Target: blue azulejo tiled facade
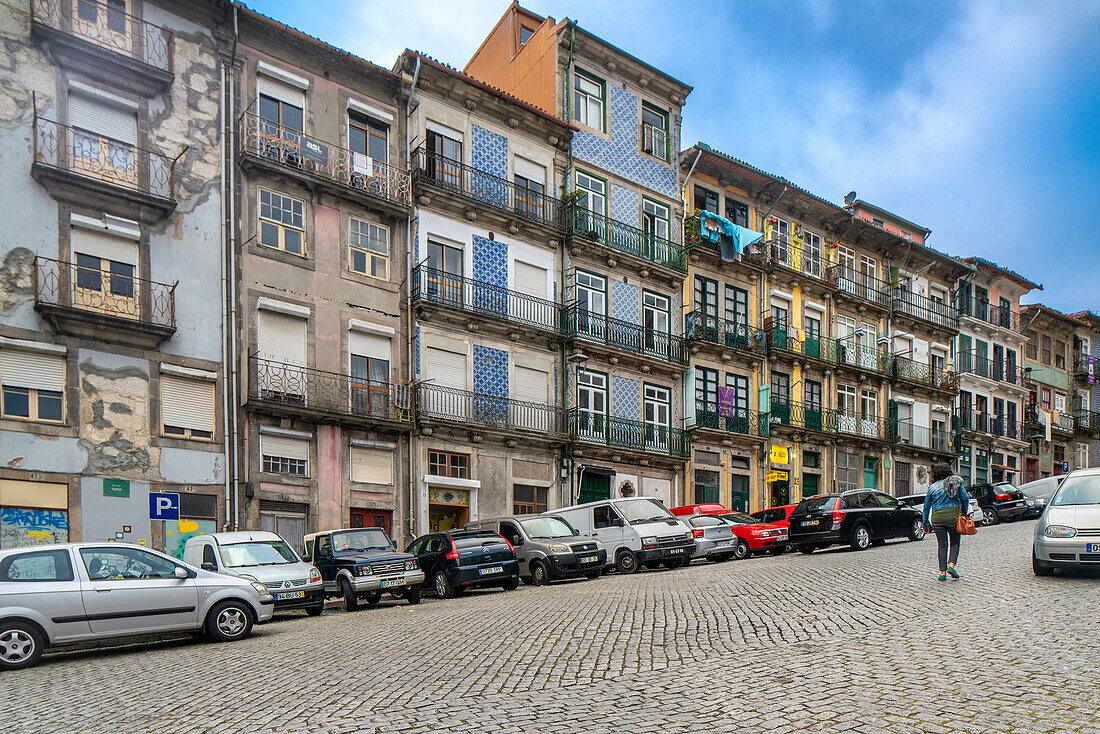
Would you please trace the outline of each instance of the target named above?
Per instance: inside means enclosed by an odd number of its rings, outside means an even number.
[[[508,249],[507,244],[499,240],[493,240],[473,234],[473,249],[472,278],[477,281],[500,287],[507,287],[508,282],[507,273]]]
[[[474,392],[495,397],[508,397],[509,391],[509,356],[507,351],[490,347],[473,345],[474,373]]]
[[[634,285],[617,280],[610,281],[611,289],[611,317],[633,324],[638,324],[640,317],[640,307],[638,287]]]
[[[644,156],[640,151],[640,102],[637,96],[608,83],[608,126],[610,140],[586,130],[575,131],[572,141],[572,152],[576,159],[587,162],[674,200],[678,198],[676,173],[673,166]]]
[[[638,193],[611,183],[610,188],[610,214],[613,219],[631,226],[639,226],[639,198]]]
[[[617,417],[636,421],[640,419],[640,386],[638,381],[623,377],[616,376],[612,377],[612,414]]]
[[[471,131],[472,148],[471,157],[471,163],[472,167],[501,178],[507,179],[508,159],[508,141],[506,137],[473,124]]]

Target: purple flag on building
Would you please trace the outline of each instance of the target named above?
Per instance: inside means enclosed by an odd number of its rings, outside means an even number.
[[[1092,386],[1095,382],[1095,356],[1089,355],[1087,358],[1087,383]]]
[[[718,387],[718,394],[719,401],[718,410],[719,416],[726,417],[734,417],[735,395],[735,389],[732,387]]]

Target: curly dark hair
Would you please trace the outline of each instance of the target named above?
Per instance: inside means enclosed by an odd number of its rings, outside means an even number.
[[[946,463],[940,463],[932,466],[932,481],[934,482],[939,481],[948,477],[954,473],[950,465]]]

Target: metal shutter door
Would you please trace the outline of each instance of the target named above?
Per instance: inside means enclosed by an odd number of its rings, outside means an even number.
[[[276,99],[304,110],[305,104],[305,92],[300,89],[269,76],[260,73],[257,78],[257,93]]]
[[[514,264],[514,288],[517,292],[543,299],[547,299],[546,269],[525,263],[517,260]]]
[[[351,481],[361,483],[392,484],[393,451],[358,447],[352,447],[350,451]]]
[[[136,124],[136,116],[132,113],[108,106],[78,95],[69,95],[69,122],[71,126],[95,133],[135,146],[137,137]]]
[[[212,382],[184,378],[172,375],[161,375],[162,399],[162,424],[171,426],[209,432],[214,432],[214,386]]]
[[[466,355],[432,347],[428,347],[427,352],[425,377],[432,380],[432,384],[453,389],[466,390],[467,386],[467,378]]]
[[[516,365],[514,375],[514,397],[520,400],[539,403],[547,403],[549,391],[549,372]]]
[[[262,359],[302,366],[306,365],[306,346],[305,319],[283,314],[261,310],[258,319],[258,350]]]
[[[261,456],[269,456],[286,458],[298,460],[308,460],[309,444],[308,439],[265,434],[260,434],[260,450]]]
[[[4,349],[0,355],[0,381],[7,386],[58,392],[63,392],[65,380],[65,361],[64,357]]]
[[[349,350],[351,354],[385,360],[388,364],[391,354],[391,342],[388,338],[378,335],[349,330]]]
[[[136,266],[138,258],[138,248],[136,240],[117,236],[104,232],[74,227],[71,231],[71,246],[75,262],[75,254],[79,253],[104,259]]]

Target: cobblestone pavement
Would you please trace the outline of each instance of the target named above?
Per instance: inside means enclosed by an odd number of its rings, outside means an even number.
[[[1077,732],[1100,732],[1100,648],[1095,631],[1100,614],[1100,575],[1033,577],[1030,568],[1031,521],[982,529],[976,538],[964,538],[959,581],[936,581],[933,542],[894,542],[859,553],[845,549],[715,564],[505,592],[475,592],[447,602],[427,598],[420,606],[390,605],[349,614],[334,609],[317,618],[292,615],[258,628],[253,639],[219,646],[187,639],[49,656],[40,667],[0,676],[0,731],[125,734],[150,732],[347,733],[454,731],[666,734],[700,728],[713,732]]]

